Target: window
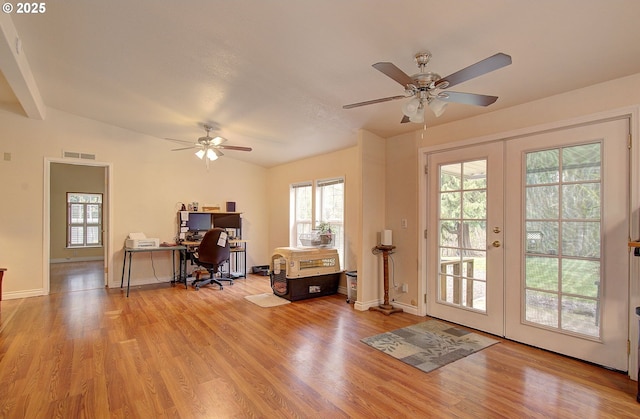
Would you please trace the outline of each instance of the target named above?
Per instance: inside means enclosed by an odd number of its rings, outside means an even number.
[[[312,182],[307,182],[291,185],[290,194],[290,211],[291,235],[290,242],[292,246],[302,246],[301,236],[311,233],[320,227],[327,226],[331,229],[333,240],[332,246],[336,249],[339,255],[341,263],[344,267],[344,177],[319,180]]]
[[[71,193],[67,193],[67,247],[94,247],[102,245],[102,194]]]
[[[290,200],[291,208],[290,212],[291,216],[291,230],[292,236],[290,240],[292,246],[301,246],[300,235],[310,233],[312,229],[312,188],[313,186],[311,182],[296,184],[291,186]]]

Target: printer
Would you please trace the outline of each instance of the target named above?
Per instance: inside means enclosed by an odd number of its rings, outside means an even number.
[[[130,249],[134,249],[151,248],[159,247],[160,243],[159,238],[147,238],[144,233],[129,233],[128,237],[125,241],[125,247]]]

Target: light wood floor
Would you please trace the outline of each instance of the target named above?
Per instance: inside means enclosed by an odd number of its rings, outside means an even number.
[[[80,262],[56,263],[50,265],[50,294],[56,293],[86,290],[100,288],[104,288],[105,285],[103,269],[104,261],[93,261],[89,262]]]
[[[486,349],[427,374],[360,343],[359,339],[427,320],[404,312],[387,316],[380,313],[355,311],[340,295],[312,299],[273,308],[261,308],[243,299],[246,295],[269,292],[268,277],[251,276],[221,290],[209,286],[198,291],[162,284],[133,288],[128,299],[123,290],[99,288],[83,291],[61,292],[45,297],[0,302],[0,418],[11,418],[449,418],[640,418],[640,405],[635,400],[636,384],[622,374],[505,340]]]

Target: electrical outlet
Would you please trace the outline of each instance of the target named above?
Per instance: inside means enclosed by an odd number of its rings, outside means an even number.
[[[406,218],[402,218],[404,219],[401,219],[401,228],[406,229],[407,229],[408,225],[408,222]]]
[[[407,291],[408,293],[408,284],[404,283],[405,284],[402,284],[401,288],[402,292],[406,293]]]

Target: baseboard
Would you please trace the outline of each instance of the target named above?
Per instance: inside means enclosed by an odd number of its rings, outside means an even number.
[[[50,263],[52,264],[63,263],[78,262],[95,261],[103,261],[105,257],[101,256],[89,256],[85,257],[81,257],[65,258],[50,259]]]
[[[361,311],[365,311],[372,307],[376,307],[382,304],[383,302],[379,300],[375,300],[367,302],[362,302],[356,301],[354,305],[354,309]],[[417,307],[400,302],[396,301],[393,301],[389,303],[395,308],[401,308],[404,312],[415,315],[418,315]]]
[[[409,314],[418,315],[418,308],[415,306],[400,302],[396,301],[391,302],[391,303],[394,307],[395,308],[402,308],[404,312]]]
[[[3,292],[2,297],[3,300],[19,299],[33,297],[43,296],[47,295],[44,289],[38,289],[36,290],[31,290],[15,292]]]

